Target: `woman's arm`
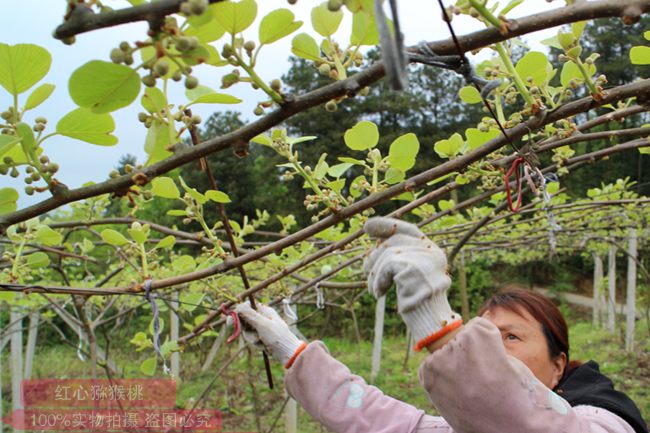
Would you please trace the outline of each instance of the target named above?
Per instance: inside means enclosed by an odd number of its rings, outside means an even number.
[[[285,385],[288,392],[311,416],[329,429],[337,433],[452,433],[443,418],[426,416],[422,410],[383,394],[378,388],[369,385],[359,376],[352,374],[348,368],[330,355],[325,345],[319,341],[311,343],[297,358],[294,363],[287,371],[285,377]]]
[[[547,433],[552,432],[575,433],[633,433],[631,427],[614,414],[603,409],[589,410],[573,408],[563,399],[540,382],[522,362],[506,354],[499,330],[489,320],[479,317],[470,321],[463,329],[430,347],[433,352],[422,362],[419,372],[420,381],[427,391],[432,402],[456,433]]]

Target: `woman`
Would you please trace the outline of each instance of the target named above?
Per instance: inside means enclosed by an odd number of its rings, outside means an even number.
[[[389,218],[371,218],[364,227],[365,232],[381,241],[365,260],[364,270],[368,276],[368,290],[379,298],[394,284],[397,288],[398,310],[415,339],[415,350],[427,349],[430,353],[421,364],[418,377],[441,416],[429,416],[419,409],[385,395],[330,356],[324,344],[318,340],[309,344],[299,340],[271,307],[262,306],[255,312],[248,303],[239,304],[235,309],[256,332],[259,339],[286,368],[285,385],[290,395],[299,402],[310,415],[334,432],[473,433],[647,433],[647,428],[636,406],[623,394],[614,390],[610,381],[598,372],[597,364],[590,362],[582,366],[569,362],[569,349],[566,323],[555,306],[543,296],[520,290],[505,292],[486,302],[479,315],[464,326],[459,315],[451,310],[446,295],[450,282],[444,253],[413,225]]]

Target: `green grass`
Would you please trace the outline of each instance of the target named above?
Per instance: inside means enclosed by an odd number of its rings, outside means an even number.
[[[276,387],[273,391],[267,387],[261,354],[255,352],[251,358],[252,368],[248,365],[248,356],[244,353],[214,384],[200,406],[223,411],[224,431],[258,431],[253,413],[259,413],[263,432],[269,428],[284,400],[282,381],[283,368],[277,363],[271,362]],[[650,340],[645,323],[637,323],[637,346],[634,354],[625,354],[620,334],[611,335],[602,329],[595,329],[584,321],[571,326],[572,359],[586,360],[593,359],[599,362],[602,371],[612,379],[617,387],[635,400],[646,420],[650,419]],[[418,382],[418,366],[424,354],[411,354],[405,369],[406,341],[401,337],[387,337],[384,341],[382,356],[382,368],[376,384],[384,393],[435,414],[426,394]],[[194,347],[182,354],[182,379],[177,386],[177,407],[191,406],[213,378],[219,367],[238,350],[236,342],[223,349],[209,372],[202,373],[199,368],[211,342],[206,342],[206,347]],[[62,345],[39,346],[34,365],[33,378],[57,378],[90,377],[90,362],[82,362],[77,358],[75,349]],[[355,341],[325,337],[325,341],[332,355],[348,366],[352,372],[369,381],[372,341],[363,341],[359,347]],[[119,364],[125,367],[125,377],[137,378],[144,377],[139,371],[140,362],[152,353],[135,353],[127,342],[119,348],[115,342],[111,354]],[[3,407],[6,413],[10,407],[10,380],[7,353],[5,349],[2,376]],[[299,431],[308,433],[326,431],[299,408]],[[254,407],[250,382],[255,385],[259,407]],[[281,416],[274,431],[283,431],[284,420]]]

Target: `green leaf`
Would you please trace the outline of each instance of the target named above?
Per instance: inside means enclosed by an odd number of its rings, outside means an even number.
[[[327,2],[324,2],[313,8],[311,14],[312,25],[315,31],[324,37],[328,37],[332,35],[337,31],[343,17],[343,11],[339,10],[335,12],[329,10]]]
[[[177,258],[172,261],[172,270],[176,273],[182,274],[192,272],[196,267],[196,263],[193,257],[188,255],[184,255]]]
[[[205,204],[208,200],[208,198],[203,194],[202,194],[195,189],[188,186],[187,185],[181,177],[179,177],[179,180],[184,190],[195,200],[200,204]]]
[[[209,190],[205,192],[205,197],[206,197],[211,200],[218,203],[230,203],[231,201],[230,197],[225,192],[213,190]]]
[[[200,305],[205,295],[202,293],[181,293],[179,297],[180,304],[180,308],[188,312],[192,312],[196,309],[198,305]]]
[[[175,340],[170,340],[172,341],[168,341],[161,345],[160,350],[161,348],[161,353],[163,357],[167,357],[170,353],[175,352],[179,350],[179,346],[177,341]]]
[[[119,246],[127,244],[129,242],[127,238],[123,235],[115,230],[111,229],[106,229],[101,232],[101,235],[105,242],[115,246]]]
[[[156,119],[152,123],[152,124],[148,130],[145,142],[144,150],[149,155],[149,159],[147,160],[146,165],[150,165],[166,158],[172,154],[167,148],[170,144],[169,126]]]
[[[527,53],[524,57],[520,59],[515,68],[517,73],[519,74],[522,80],[527,83],[529,78],[532,78],[532,83],[538,86],[543,85],[547,80],[552,68],[545,54],[537,51],[532,51]]]
[[[468,128],[465,132],[467,140],[466,145],[467,143],[468,150],[472,150],[484,144],[490,140],[499,136],[501,132],[497,129],[491,128],[487,132],[483,132],[475,128]]]
[[[19,44],[12,46],[0,42],[0,85],[13,95],[18,95],[26,91],[38,82],[46,75],[50,68],[52,59],[50,53],[45,49],[37,45],[31,44]]]
[[[441,211],[445,211],[451,209],[455,206],[455,204],[454,200],[444,200],[444,199],[438,201],[438,206]]]
[[[30,126],[23,122],[21,122],[16,126],[16,130],[17,134],[20,138],[22,151],[26,155],[34,154],[37,146],[33,130]],[[13,158],[16,163],[20,162]]]
[[[563,87],[569,87],[569,82],[574,79],[578,84],[584,82],[584,78],[577,64],[572,61],[567,61],[563,66],[560,78]],[[595,65],[588,65],[584,64],[587,71],[590,76],[594,75],[596,71]]]
[[[159,332],[162,333],[164,329],[165,323],[164,319],[162,318],[160,318],[158,319],[159,323]],[[149,334],[154,335],[154,330],[153,328],[154,320],[152,319],[149,324],[148,329]]]
[[[357,159],[349,157],[339,157],[338,160],[356,165],[366,166],[365,162],[362,160]]]
[[[97,113],[107,113],[129,105],[133,102],[140,92],[140,77],[134,70],[127,66],[98,60],[93,60],[83,65],[72,73],[69,82],[69,92],[74,102],[81,107],[88,108]]]
[[[560,50],[563,50],[563,48],[559,42],[557,35],[540,41],[543,45],[549,46]]]
[[[340,193],[342,188],[345,186],[345,179],[340,179],[335,181],[329,182],[325,185],[329,188],[338,193]]]
[[[195,88],[186,90],[185,95],[191,102],[185,106],[189,106],[194,104],[205,103],[236,104],[242,102],[240,99],[228,94],[219,93],[206,86],[200,85]]]
[[[171,247],[175,244],[176,240],[174,236],[170,235],[162,239],[156,244],[155,248],[158,249],[162,249]]]
[[[144,229],[130,228],[132,229],[127,229],[127,231],[132,239],[138,244],[142,245],[146,242],[148,237],[147,234]]]
[[[256,136],[251,139],[251,142],[271,147],[273,142],[271,138],[270,137],[263,134],[261,134]]]
[[[458,174],[455,178],[455,182],[460,185],[464,185],[470,182],[469,178],[462,174]]]
[[[372,45],[379,45],[379,35],[374,16],[367,12],[361,11],[354,14],[353,17],[352,31],[350,39],[350,44],[355,46]]]
[[[338,164],[331,166],[327,172],[331,177],[338,178],[345,173],[348,169],[354,165],[355,164],[349,163],[340,163],[342,164]]]
[[[459,95],[462,101],[469,104],[474,104],[482,102],[482,98],[479,91],[473,86],[464,86],[459,90]]]
[[[314,39],[309,35],[305,33],[301,33],[292,38],[292,45],[291,49],[292,53],[299,57],[309,60],[316,61],[321,61],[321,54],[318,45]]]
[[[10,213],[16,211],[17,207],[17,202],[19,195],[17,191],[12,188],[6,187],[4,188],[0,188],[0,215]]]
[[[459,154],[464,144],[461,134],[455,133],[448,139],[444,139],[439,141],[434,144],[434,149],[437,154],[442,158],[451,158]]]
[[[63,235],[55,231],[46,225],[42,225],[35,233],[35,237],[37,241],[47,246],[59,245],[63,239]]]
[[[141,363],[140,367],[140,371],[144,374],[148,376],[153,376],[155,372],[157,364],[157,358],[155,357],[151,357],[146,359]]]
[[[105,146],[111,146],[118,143],[118,138],[111,134],[115,129],[115,124],[111,115],[107,113],[101,114],[96,114],[85,108],[79,108],[72,111],[59,120],[56,126],[56,133],[93,144]]]
[[[405,172],[414,166],[416,157],[419,151],[420,144],[416,135],[412,133],[407,133],[394,140],[390,146],[388,158],[391,167],[401,170]]]
[[[157,177],[152,180],[152,188],[151,192],[156,196],[172,199],[176,199],[180,198],[180,193],[176,185],[172,179],[168,177]]]
[[[27,256],[26,257],[26,264],[31,268],[40,268],[45,267],[51,262],[47,254],[43,252],[36,252]]]
[[[200,16],[190,18],[188,27],[183,33],[187,36],[194,36],[202,43],[208,43],[213,42],[219,39],[224,35],[225,31],[214,11],[216,5],[213,4],[209,7],[210,11]]]
[[[141,101],[142,107],[146,110],[151,113],[157,113],[162,112],[168,103],[166,97],[160,89],[156,87],[146,87],[143,96],[142,94]]]
[[[633,46],[630,51],[630,59],[633,64],[641,65],[645,65],[650,64],[650,47],[644,46]]]
[[[29,96],[24,106],[24,110],[29,110],[35,108],[48,99],[54,90],[56,85],[50,84],[42,84],[33,91]]]
[[[396,168],[392,167],[390,167],[386,172],[384,177],[384,181],[388,184],[395,184],[400,182],[404,180],[405,178],[405,172]]]
[[[638,150],[640,154],[646,154],[650,155],[650,147],[639,147]]]
[[[571,24],[571,26],[572,32],[576,39],[580,38],[586,26],[587,22],[585,21],[581,21],[579,22],[575,22]]]
[[[206,63],[213,66],[219,67],[224,66],[229,64],[227,61],[222,59],[221,56],[215,47],[211,45],[206,45],[206,47],[209,57]]]
[[[379,140],[379,134],[377,125],[369,121],[361,121],[345,132],[344,137],[345,144],[350,148],[354,150],[363,150],[375,148]]]
[[[186,210],[177,209],[174,209],[167,211],[167,215],[174,216],[187,216],[188,214]]]
[[[14,136],[8,135],[0,134],[0,161],[4,154],[10,151],[16,144],[20,142],[20,138]]]
[[[327,153],[323,153],[319,159],[318,163],[316,165],[313,170],[313,176],[316,180],[320,180],[324,178],[329,168],[329,164],[326,161]]]
[[[242,0],[238,2],[224,1],[214,4],[214,16],[217,21],[226,32],[234,35],[243,31],[251,25],[255,19],[257,14],[257,3],[253,0]]]
[[[259,29],[259,39],[261,44],[270,44],[294,32],[302,26],[302,21],[294,21],[294,14],[289,10],[284,8],[275,10],[266,15],[261,21]]]

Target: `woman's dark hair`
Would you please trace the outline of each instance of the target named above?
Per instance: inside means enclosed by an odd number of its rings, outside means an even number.
[[[564,371],[565,375],[581,364],[577,361],[569,362],[569,341],[567,324],[561,312],[549,298],[539,293],[514,286],[507,286],[483,303],[478,312],[479,316],[498,307],[511,311],[522,316],[523,309],[541,324],[551,357],[555,358],[563,352],[566,356],[567,364]]]

